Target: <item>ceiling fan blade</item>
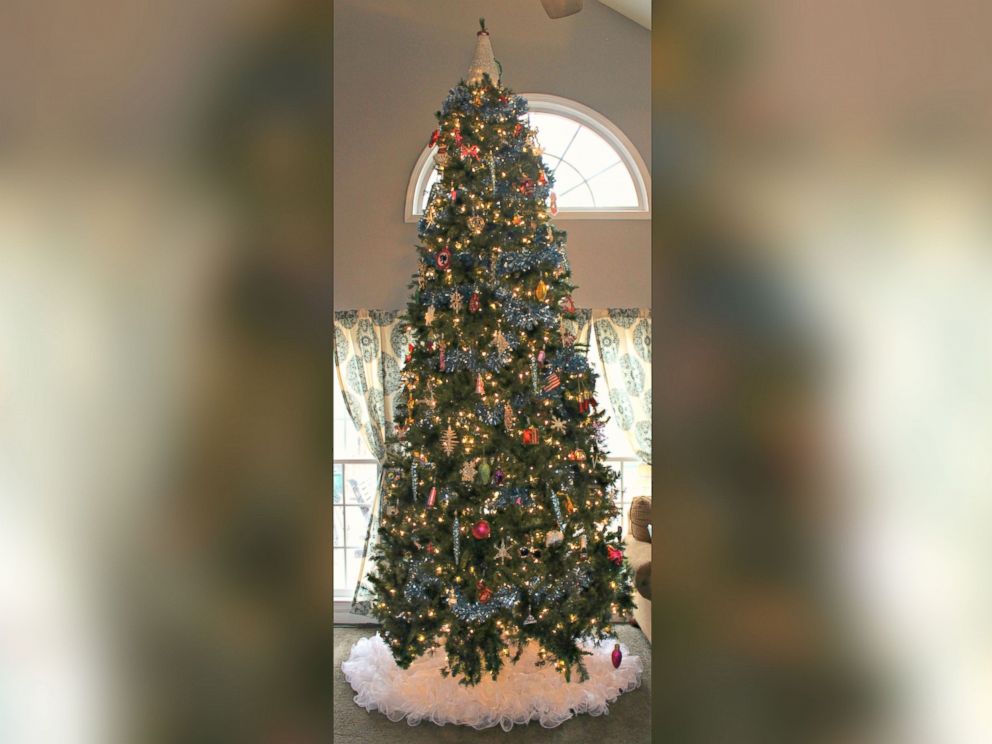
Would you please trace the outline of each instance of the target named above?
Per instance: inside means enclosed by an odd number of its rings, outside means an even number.
[[[555,19],[565,17],[576,13],[583,9],[583,0],[541,0],[541,3],[549,17]]]

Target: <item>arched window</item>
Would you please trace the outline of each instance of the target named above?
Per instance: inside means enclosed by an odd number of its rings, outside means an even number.
[[[597,112],[577,102],[547,94],[521,94],[529,102],[530,122],[538,131],[538,139],[544,150],[543,158],[547,170],[554,173],[558,212],[555,221],[571,219],[650,219],[650,176],[643,160],[629,139],[614,124]],[[436,148],[427,147],[421,154],[411,175],[406,195],[405,218],[407,222],[417,222],[422,214],[432,185],[439,177],[432,161]]]

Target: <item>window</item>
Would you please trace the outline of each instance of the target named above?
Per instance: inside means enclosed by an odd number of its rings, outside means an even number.
[[[351,601],[357,584],[366,534],[371,515],[371,508],[378,480],[378,463],[365,446],[347,411],[336,374],[334,378],[333,465],[334,470],[333,501],[334,599]]]
[[[622,131],[599,113],[574,101],[543,94],[522,94],[529,102],[531,124],[537,128],[546,169],[555,175],[555,192],[559,209],[555,221],[574,219],[650,219],[650,176],[639,153]],[[432,160],[436,147],[423,150],[415,166],[408,186],[406,202],[406,222],[418,221],[424,210],[432,185],[439,177]]]

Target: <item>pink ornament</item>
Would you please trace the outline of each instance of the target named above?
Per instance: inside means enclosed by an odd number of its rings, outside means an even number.
[[[616,565],[618,566],[622,564],[623,558],[623,552],[619,549],[611,545],[607,547],[608,559]]]
[[[484,386],[483,379],[481,374],[477,375],[476,388],[476,393],[480,395],[484,395]]]
[[[433,507],[436,502],[437,491],[436,486],[432,486],[430,490],[427,502],[427,507]]]
[[[538,363],[543,363],[546,355],[544,349],[541,349],[538,353],[537,358]]]
[[[444,342],[440,342],[439,366],[439,370],[444,371],[445,369],[445,346]]]
[[[616,643],[613,650],[611,655],[612,663],[615,668],[619,668],[621,664],[622,660],[622,654],[619,643]]]
[[[474,538],[480,540],[490,538],[491,530],[489,523],[485,520],[480,520],[473,525],[471,532]]]

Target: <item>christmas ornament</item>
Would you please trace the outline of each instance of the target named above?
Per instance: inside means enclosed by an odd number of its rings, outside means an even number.
[[[468,308],[470,313],[478,313],[481,307],[481,302],[479,294],[476,290],[470,296]]]
[[[460,158],[463,160],[469,157],[473,157],[477,159],[479,156],[479,149],[477,145],[472,145],[470,146],[462,144],[460,148]]]
[[[385,508],[385,513],[389,516],[395,516],[399,511],[395,505],[392,504]]]
[[[566,295],[559,303],[565,313],[575,313],[575,308],[574,303],[570,295]]]
[[[535,618],[534,618],[532,614],[528,614],[528,617],[523,621],[523,625],[527,625],[536,623],[537,622]]]
[[[607,551],[608,559],[616,565],[619,566],[623,563],[623,551],[611,545],[607,545]]]
[[[405,364],[409,364],[412,358],[415,347],[413,343],[408,344],[408,351],[405,358]]]
[[[442,435],[441,440],[441,445],[446,454],[450,456],[453,452],[456,445],[457,439],[454,431],[449,423],[447,428]]]
[[[460,527],[458,515],[455,515],[452,526],[453,546],[453,555],[455,563],[458,563],[460,552]]]
[[[548,180],[545,172],[542,168],[538,175],[538,182],[541,186],[547,184]]]
[[[435,308],[432,304],[426,312],[424,318],[425,322],[428,326],[432,324],[435,318]]]
[[[482,395],[484,394],[484,382],[482,376],[480,372],[477,377],[475,390],[477,394]]]
[[[597,404],[596,400],[591,396],[587,396],[579,400],[579,412],[585,414],[589,413]]]
[[[437,167],[442,170],[446,168],[450,163],[451,158],[447,151],[446,145],[440,145],[434,156],[434,161]]]
[[[513,216],[511,221],[513,225],[518,226],[522,224],[524,220],[522,216],[518,214]]]
[[[556,372],[552,372],[547,378],[542,392],[550,392],[559,387],[561,383],[558,375]]]
[[[466,221],[468,228],[476,235],[481,234],[485,227],[486,222],[483,217],[477,215],[469,216]]]
[[[543,348],[538,352],[537,359],[539,363],[543,363],[544,362],[546,357],[546,352]]]
[[[478,520],[473,526],[471,530],[472,535],[475,539],[480,540],[488,539],[490,537],[491,529],[489,523],[485,520]]]
[[[538,284],[535,289],[535,297],[540,301],[542,301],[546,298],[548,289],[547,286],[543,280],[540,280]]]
[[[533,182],[529,178],[525,178],[518,187],[519,192],[526,196],[530,196],[533,192],[534,186]]]
[[[461,145],[463,138],[460,128],[460,122],[456,118],[454,126],[454,140],[456,144]]]
[[[439,129],[435,129],[432,134],[430,140],[429,146],[432,147],[437,143],[440,134]]]
[[[450,303],[450,307],[454,312],[459,313],[461,310],[463,303],[462,297],[459,291],[456,290],[452,292]]]
[[[493,340],[493,344],[496,348],[498,354],[503,355],[509,350],[510,346],[509,342],[500,330],[494,332]]]
[[[550,426],[553,430],[563,434],[566,430],[566,422],[553,416]]]
[[[532,383],[533,393],[539,393],[538,364],[536,357],[532,356],[530,362]]]
[[[548,532],[546,536],[545,543],[546,547],[550,547],[559,543],[564,540],[564,534],[560,531],[554,530]]]
[[[561,513],[560,504],[556,493],[552,493],[550,498],[558,526],[560,530],[564,531],[564,525]]]
[[[515,419],[515,415],[513,410],[510,404],[506,403],[504,406],[504,424],[507,429],[511,429],[514,423]]]
[[[446,246],[436,253],[435,262],[439,269],[447,271],[450,267],[452,255],[450,248]]]
[[[427,507],[433,507],[436,502],[437,490],[436,486],[432,486],[429,493],[427,501]]]
[[[411,464],[411,491],[412,501],[416,502],[417,491],[418,487],[417,477],[418,463],[415,459]]]
[[[513,135],[518,137],[521,133],[523,129],[523,124],[519,122],[515,124],[513,131]]]
[[[489,602],[492,597],[492,590],[485,586],[484,581],[479,580],[477,584],[477,588],[479,592],[479,601],[484,604]]]
[[[531,426],[522,431],[522,440],[524,445],[535,445],[539,444],[539,437],[537,427]]]
[[[458,189],[453,187],[450,191],[449,193],[449,197],[450,201],[454,202],[456,201],[458,196]]]
[[[445,369],[445,344],[442,340],[439,345],[439,369],[444,372]]]
[[[549,210],[551,215],[554,216],[558,214],[557,197],[553,191],[550,195],[550,208]]]
[[[502,540],[498,549],[494,557],[502,562],[501,563],[510,558],[510,554],[505,545],[505,540]]]
[[[490,464],[486,459],[482,459],[479,464],[478,469],[478,475],[479,483],[484,484],[489,483],[491,470]]]
[[[496,485],[501,485],[505,477],[505,473],[500,469],[496,469],[493,474],[493,480]]]
[[[622,660],[622,654],[621,649],[619,643],[615,643],[615,645],[611,655],[611,660],[614,668],[619,668],[621,664]]]
[[[586,456],[583,450],[579,449],[576,449],[569,452],[565,457],[570,461],[585,461]]]
[[[570,514],[574,513],[576,508],[570,497],[566,494],[565,505],[566,512]]]
[[[462,482],[471,482],[474,480],[476,473],[476,467],[473,461],[465,461],[462,466],[460,472]]]

